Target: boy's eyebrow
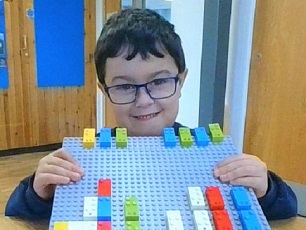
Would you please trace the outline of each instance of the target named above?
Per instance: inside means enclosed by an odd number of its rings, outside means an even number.
[[[118,75],[120,76],[115,76],[112,80],[113,83],[116,80],[120,79],[133,81],[134,80],[132,76],[126,75]],[[155,77],[157,75],[164,73],[168,74],[171,72],[168,70],[159,70],[159,71],[151,73],[150,75],[149,73],[149,79],[151,79]]]

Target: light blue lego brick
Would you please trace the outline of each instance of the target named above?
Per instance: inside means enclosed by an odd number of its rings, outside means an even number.
[[[239,216],[242,223],[243,229],[246,230],[259,230],[263,229],[259,222],[255,213],[253,210],[242,210],[240,211],[239,212]]]
[[[251,204],[248,197],[248,193],[246,189],[247,188],[245,188],[241,186],[235,186],[234,188],[233,186],[230,193],[234,203],[236,209],[239,210],[246,210],[251,208]]]
[[[101,148],[106,147],[111,147],[111,129],[109,128],[102,128],[100,132],[99,143],[99,144]]]
[[[111,198],[109,197],[99,197],[98,200],[98,221],[111,221]]]
[[[234,229],[242,230],[242,224],[230,194],[231,186],[222,183],[212,175],[215,165],[227,157],[238,154],[231,140],[228,136],[218,145],[210,144],[204,148],[193,144],[190,148],[181,148],[178,137],[175,138],[176,146],[171,148],[165,146],[162,135],[161,137],[129,137],[129,145],[125,148],[117,148],[113,136],[111,148],[101,148],[97,145],[91,149],[82,149],[81,138],[64,138],[63,145],[79,163],[86,173],[81,181],[67,185],[59,185],[56,190],[50,225],[51,230],[55,221],[83,221],[83,201],[85,196],[97,196],[97,184],[100,178],[108,178],[112,180],[111,216],[113,229],[125,229],[124,210],[124,204],[126,197],[135,196],[138,201],[141,230],[166,230],[166,221],[165,216],[167,210],[179,210],[181,215],[185,230],[194,230],[193,214],[190,209],[187,195],[188,187],[200,186],[203,192],[207,186],[218,186],[223,196],[225,208],[228,212]],[[249,199],[262,230],[266,230],[270,228],[254,193],[248,190]]]
[[[176,145],[176,136],[173,128],[167,127],[169,128],[164,128],[163,131],[164,145],[167,147],[175,147]]]
[[[194,130],[196,142],[198,146],[203,146],[203,147],[208,145],[210,140],[208,135],[204,127],[197,127],[199,128],[195,128]]]

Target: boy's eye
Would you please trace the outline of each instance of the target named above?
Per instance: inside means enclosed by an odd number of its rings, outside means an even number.
[[[125,84],[121,85],[117,85],[115,88],[114,86],[115,90],[122,91],[128,91],[136,89],[135,88],[133,85],[129,84]]]
[[[156,79],[152,81],[152,85],[157,85],[155,86],[160,85],[161,85],[165,84],[169,82],[169,79]]]

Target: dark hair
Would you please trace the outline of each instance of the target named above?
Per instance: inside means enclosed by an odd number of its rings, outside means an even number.
[[[101,84],[105,85],[105,67],[107,58],[113,58],[121,55],[126,48],[127,50],[127,55],[126,60],[131,60],[139,53],[143,59],[147,59],[149,54],[153,55],[160,58],[163,58],[165,53],[167,53],[173,57],[178,68],[178,72],[181,73],[185,71],[185,59],[180,37],[174,32],[174,26],[161,16],[153,11],[148,9],[128,9],[111,16],[107,21],[103,28],[97,43],[95,53],[95,62],[98,78]]]

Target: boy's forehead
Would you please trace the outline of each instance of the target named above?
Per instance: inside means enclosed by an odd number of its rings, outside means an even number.
[[[168,54],[164,54],[164,57],[160,58],[150,54],[144,59],[139,53],[132,59],[127,61],[126,55],[122,54],[116,57],[106,59],[105,74],[105,80],[112,80],[108,78],[113,78],[117,76],[126,76],[145,75],[149,75],[153,73],[158,72],[165,70],[165,72],[173,73],[177,73],[177,67],[173,58]]]

